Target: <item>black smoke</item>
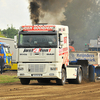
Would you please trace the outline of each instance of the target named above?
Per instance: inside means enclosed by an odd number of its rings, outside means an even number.
[[[70,35],[70,36],[74,41],[74,45],[72,46],[74,46],[76,50],[84,50],[85,48],[85,43],[89,43],[90,39],[97,39],[98,36],[100,36],[100,0],[73,0],[73,2],[69,3],[68,6],[67,6],[65,11],[64,14],[66,17],[66,21],[62,21],[61,24],[68,25],[70,30],[69,29]]]
[[[40,6],[35,2],[30,2],[30,10],[31,14],[30,17],[32,21],[33,25],[35,23],[36,25],[39,21],[39,10]]]
[[[89,40],[92,39],[96,39],[100,34],[100,0],[29,0],[30,6],[29,4],[30,12],[30,17],[32,21],[32,24],[35,24],[40,22],[52,24],[61,24],[69,26],[69,30],[70,38],[74,40],[74,46],[76,50],[84,50],[85,48],[85,43],[89,43]]]
[[[63,12],[65,7],[66,7],[68,2],[72,0],[29,0],[30,6],[29,4],[30,13],[30,17],[32,21],[32,24],[34,24],[38,23],[42,21],[43,23],[45,21],[46,23],[50,23],[53,24],[51,23],[55,22],[55,24],[62,20],[64,20],[64,16],[62,12]],[[61,17],[59,17],[60,15]],[[61,15],[62,13],[62,16]],[[51,22],[50,21],[51,19]]]

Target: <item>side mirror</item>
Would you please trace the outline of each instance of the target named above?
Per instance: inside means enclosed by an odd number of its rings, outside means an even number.
[[[60,42],[63,42],[64,40],[63,35],[60,35]]]
[[[64,39],[63,35],[60,35],[60,45],[62,46],[64,43]]]
[[[14,36],[14,47],[17,48],[17,36]]]

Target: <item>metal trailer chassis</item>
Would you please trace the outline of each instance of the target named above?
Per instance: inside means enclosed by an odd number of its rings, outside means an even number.
[[[94,82],[100,81],[100,66],[95,66],[91,64],[88,63],[88,60],[77,60],[77,62],[70,62],[70,65],[81,65],[82,67],[82,73],[83,79],[87,81]]]

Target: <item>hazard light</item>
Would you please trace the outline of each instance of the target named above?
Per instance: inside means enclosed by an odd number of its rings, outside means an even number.
[[[33,26],[22,26],[20,27],[20,31],[55,31],[55,26],[53,25],[35,25]]]

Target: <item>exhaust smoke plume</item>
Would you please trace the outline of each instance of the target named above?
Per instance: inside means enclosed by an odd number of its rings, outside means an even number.
[[[72,0],[29,0],[30,5],[29,10],[30,8],[30,17],[32,21],[32,24],[41,23],[57,24],[60,24],[60,22],[65,20],[65,15],[62,13],[65,11],[65,7],[66,7],[68,2]]]
[[[74,46],[76,50],[84,50],[85,48],[85,43],[89,43],[90,41],[90,39],[97,39],[98,36],[100,36],[100,0],[73,0],[72,2],[68,4],[65,10],[64,16],[65,15],[67,20],[66,21],[62,21],[61,24],[68,25],[70,30],[69,33],[70,31],[70,39],[71,37],[74,41],[74,45],[72,46]]]
[[[30,8],[31,16],[30,16],[32,20],[32,23],[35,23],[33,22],[38,23],[39,21],[39,8],[40,6],[35,2],[30,2]]]
[[[30,17],[32,21],[32,24],[40,23],[57,24],[61,24],[69,26],[69,28],[70,38],[74,40],[74,46],[76,50],[84,50],[85,48],[85,43],[89,43],[89,40],[92,39],[97,39],[98,36],[100,36],[100,0],[29,0],[30,6]]]

